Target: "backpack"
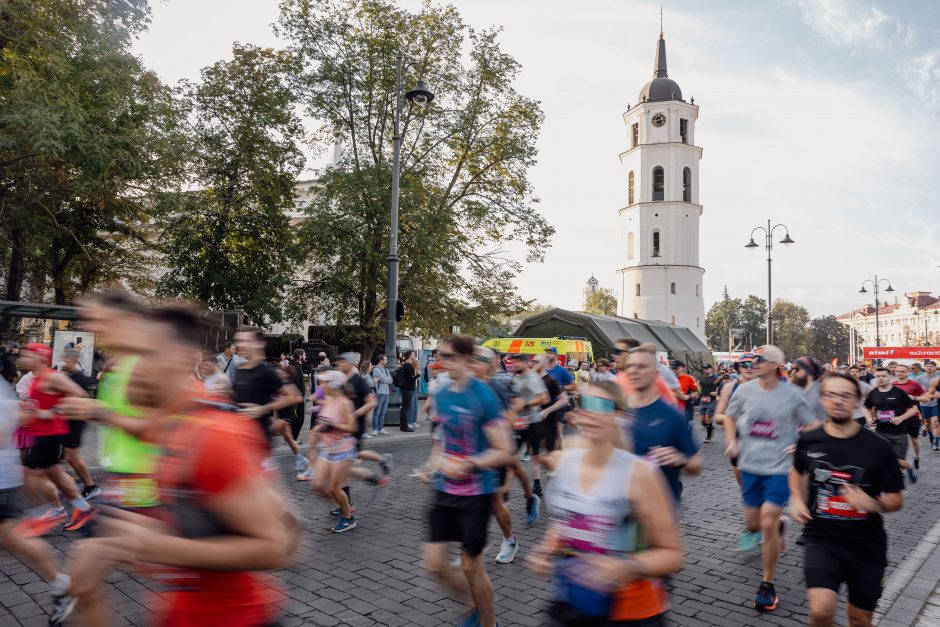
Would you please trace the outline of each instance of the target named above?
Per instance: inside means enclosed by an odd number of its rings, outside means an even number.
[[[392,383],[397,387],[401,388],[408,384],[409,382],[403,366],[401,366],[395,370],[392,379]]]

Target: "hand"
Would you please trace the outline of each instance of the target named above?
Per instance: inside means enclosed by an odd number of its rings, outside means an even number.
[[[90,398],[68,397],[63,397],[59,402],[57,406],[72,420],[86,420],[93,419],[93,415],[98,406],[98,402],[94,399]]]
[[[530,552],[526,560],[530,568],[537,577],[546,578],[551,574],[552,567],[551,552],[545,545],[540,545]]]
[[[808,524],[812,518],[811,513],[806,503],[801,500],[791,500],[789,508],[791,518],[799,524]]]
[[[740,443],[738,439],[734,438],[735,439],[730,439],[726,442],[725,451],[725,455],[730,458],[737,457],[740,451]]]
[[[850,484],[843,484],[840,489],[840,495],[849,503],[858,510],[862,511],[875,513],[879,512],[881,508],[878,502],[867,494],[858,486]]]
[[[650,449],[649,453],[656,461],[660,466],[675,467],[681,467],[688,463],[688,458],[674,447],[669,447],[657,446]]]
[[[627,560],[617,557],[594,555],[582,556],[581,563],[575,566],[576,572],[574,576],[578,582],[592,589],[603,592],[609,592],[629,582],[639,578],[640,574],[633,568],[634,564],[631,560]]]
[[[237,412],[241,414],[253,418],[259,418],[268,413],[264,406],[250,403],[243,403],[241,407]]]
[[[443,460],[441,471],[443,475],[451,479],[465,479],[473,470],[473,465],[468,461],[452,457],[448,457]]]

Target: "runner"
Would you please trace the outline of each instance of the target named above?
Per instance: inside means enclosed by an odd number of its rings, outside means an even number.
[[[806,525],[804,533],[806,539],[804,569],[812,625],[828,626],[833,624],[841,583],[846,583],[848,590],[847,619],[852,626],[871,626],[873,612],[881,595],[887,559],[887,542],[881,514],[901,510],[903,485],[893,450],[885,440],[859,426],[852,417],[861,399],[859,381],[838,372],[827,377],[822,384],[822,402],[828,416],[821,429],[814,429],[800,436],[789,481],[793,497],[790,508],[794,520]]]
[[[875,375],[870,372],[867,364],[862,363],[858,365],[860,373],[859,380],[869,384],[870,386],[874,385]]]
[[[726,454],[730,457],[737,456],[741,471],[745,522],[748,533],[741,537],[738,547],[743,552],[753,551],[762,536],[763,578],[755,598],[755,609],[767,612],[777,608],[778,598],[773,584],[778,560],[784,548],[785,521],[780,517],[789,497],[788,476],[791,464],[790,454],[798,438],[799,428],[818,424],[801,388],[781,380],[781,367],[785,362],[784,354],[777,346],[766,345],[755,350],[754,364],[757,378],[740,386],[731,399],[726,414],[729,419],[724,421],[726,440]]]
[[[317,453],[312,481],[314,489],[324,496],[334,499],[338,506],[340,520],[330,529],[336,533],[342,533],[355,528],[358,524],[352,513],[347,478],[350,467],[357,457],[357,442],[354,434],[360,429],[353,412],[354,406],[345,389],[348,384],[347,376],[337,370],[327,370],[317,374],[319,386],[324,392],[324,399],[318,415],[318,425],[314,428]]]
[[[83,483],[82,498],[91,499],[100,495],[101,491],[92,478],[87,466],[80,453],[83,432],[87,423],[83,420],[66,420],[70,431],[63,438],[64,459]],[[83,373],[78,364],[80,351],[67,348],[63,352],[63,358],[59,370],[64,373],[91,398],[98,384],[94,378]]]
[[[606,359],[602,358],[597,360],[596,365],[595,381],[615,381],[616,377],[610,370],[610,362]]]
[[[890,370],[885,367],[877,367],[875,371],[877,386],[870,391],[864,405],[867,422],[875,428],[876,433],[888,441],[895,452],[900,468],[907,471],[908,478],[912,484],[916,484],[918,480],[916,469],[906,460],[909,440],[908,429],[905,422],[917,416],[916,402],[902,389],[893,384]]]
[[[554,627],[607,626],[664,626],[668,603],[666,587],[662,580],[679,569],[683,557],[667,486],[653,465],[615,445],[623,442],[622,422],[626,406],[617,385],[609,382],[598,382],[582,390],[581,408],[574,413],[586,447],[566,448],[543,457],[546,463],[555,469],[556,475],[548,490],[550,512],[557,521],[551,526],[541,544],[530,553],[529,564],[537,575],[554,579],[548,623]]]
[[[617,382],[628,399],[634,392],[629,378],[626,373],[626,369],[629,351],[640,347],[641,345],[638,341],[632,338],[620,338],[615,343],[614,348],[610,349],[609,354],[615,359],[618,369]],[[678,407],[677,393],[678,389],[678,381],[672,371],[656,361],[656,367],[659,375],[654,384],[660,397],[667,402]],[[643,344],[644,350],[655,352],[655,344]],[[667,373],[672,382],[668,381],[665,377]]]
[[[553,357],[547,354],[541,354],[535,356],[534,365],[534,370],[542,379],[548,392],[549,400],[541,409],[541,413],[544,417],[543,421],[546,452],[557,450],[561,447],[563,426],[564,412],[570,405],[570,399],[568,395],[549,373]]]
[[[704,364],[702,374],[699,379],[699,383],[701,390],[700,417],[701,423],[705,430],[706,434],[703,443],[711,443],[714,427],[713,422],[715,414],[718,392],[718,378],[711,364]]]
[[[442,451],[440,461],[440,473],[430,514],[430,538],[423,550],[426,568],[461,596],[469,589],[475,609],[462,624],[489,627],[496,625],[492,585],[485,571],[482,553],[486,543],[493,494],[499,490],[497,469],[510,461],[510,440],[504,416],[493,393],[487,385],[473,377],[470,370],[474,352],[473,338],[465,335],[452,335],[443,340],[440,355],[441,362],[453,380],[452,384],[439,392],[436,400]],[[447,561],[448,543],[456,541],[462,544],[461,568],[465,579],[460,578]]]
[[[74,610],[76,599],[67,595],[72,580],[57,569],[50,545],[38,538],[27,538],[18,532],[19,506],[23,481],[23,471],[19,454],[14,444],[14,434],[18,425],[18,399],[13,389],[4,378],[0,378],[0,546],[23,558],[49,583],[52,592],[53,608],[48,621],[51,625],[59,624]]]
[[[627,400],[629,406],[633,411],[633,417],[627,426],[629,439],[634,453],[659,466],[668,483],[675,505],[679,503],[682,491],[681,473],[694,475],[700,472],[703,458],[693,440],[685,415],[675,407],[662,399],[655,384],[659,377],[655,352],[646,349],[644,345],[629,351],[625,373],[634,392]]]
[[[826,412],[820,401],[821,389],[821,381],[824,377],[824,369],[815,358],[804,356],[796,359],[790,372],[790,381],[804,390],[806,394],[808,403],[819,421],[826,419]]]
[[[287,410],[286,413],[290,418],[292,438],[301,446],[300,436],[305,420],[305,412],[308,387],[304,378],[304,365],[306,361],[306,352],[299,348],[293,351],[290,357],[283,366],[287,369],[290,381],[300,393],[303,400]]]
[[[59,491],[67,498],[73,509],[70,520],[62,528],[67,531],[79,530],[98,515],[82,496],[74,480],[60,464],[64,436],[69,435],[69,427],[58,406],[62,399],[68,397],[86,398],[84,391],[63,373],[50,369],[52,350],[47,344],[30,343],[19,354],[19,368],[33,374],[27,400],[21,411],[21,420],[31,441],[23,459],[27,490],[41,497],[52,506],[43,513],[22,521],[18,531],[29,537],[45,534],[69,517],[59,497]]]
[[[940,417],[940,412],[938,412],[938,398],[940,398],[938,391],[940,387],[940,377],[937,373],[936,363],[931,360],[926,360],[924,366],[926,375],[929,382],[926,387],[927,391],[927,396],[931,399],[921,405],[921,411],[923,416],[929,418],[929,432],[933,451],[940,451]]]
[[[261,433],[270,446],[271,434],[280,435],[288,445],[295,457],[295,473],[302,473],[309,465],[309,460],[303,456],[291,432],[291,422],[287,419],[272,420],[273,413],[279,410],[285,410],[303,402],[303,397],[293,384],[283,381],[273,368],[264,363],[266,342],[259,329],[245,329],[237,332],[235,336],[238,350],[245,359],[237,368],[233,388],[233,401],[241,406],[240,413],[256,422],[260,428]],[[269,460],[266,464],[273,464]]]
[[[700,397],[697,381],[692,376],[687,373],[685,364],[678,360],[673,359],[670,363],[670,368],[677,379],[679,390],[677,394],[679,411],[683,413],[690,427],[694,418],[694,408],[696,400]]]
[[[893,372],[895,376],[894,385],[903,390],[916,402],[929,400],[926,387],[921,386],[918,382],[909,376],[910,370],[906,365],[900,364],[894,367]],[[905,422],[914,452],[914,470],[920,470],[920,438],[922,430],[922,421],[919,412],[919,405],[915,405],[918,410],[917,418]],[[923,428],[923,435],[927,434],[927,430]]]
[[[738,361],[734,363],[732,369],[738,378],[733,381],[729,380],[720,388],[715,413],[715,421],[720,427],[724,424],[725,412],[731,399],[739,386],[751,380],[754,376],[753,363],[754,353],[744,353]],[[741,472],[738,466],[738,459],[736,455],[729,458],[737,482],[741,487]]]
[[[867,423],[863,407],[864,403],[873,387],[861,379],[861,369],[857,366],[851,366],[849,369],[849,375],[859,383],[861,394],[858,405],[853,411],[853,418],[861,427],[866,427]]]
[[[525,442],[528,454],[537,458],[541,453],[541,445],[545,438],[543,421],[545,417],[540,408],[551,405],[552,400],[542,379],[530,366],[529,355],[520,353],[512,355],[513,369],[512,387],[513,391],[513,410],[515,415],[514,432],[517,453]],[[540,464],[534,464],[531,470],[533,477],[532,490],[535,495],[541,497],[543,493],[540,478]]]
[[[933,418],[936,413],[936,400],[930,392],[931,383],[935,375],[935,365],[931,366],[934,362],[926,360],[922,368],[919,363],[912,364],[911,369],[910,379],[917,382],[925,391],[923,395],[926,398],[920,402],[919,409],[920,417],[923,429],[922,434],[928,438],[933,448],[935,445],[933,430]]]

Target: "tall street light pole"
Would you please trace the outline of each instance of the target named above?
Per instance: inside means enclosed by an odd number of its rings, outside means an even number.
[[[862,286],[858,293],[866,294],[868,292],[864,286],[869,283],[873,285],[875,308],[876,340],[876,347],[881,347],[880,328],[880,305],[879,294],[881,281],[887,284],[886,292],[894,292],[889,280],[884,278],[880,279],[875,275],[873,280],[869,279],[863,281]]]
[[[923,346],[927,347],[931,346],[929,340],[928,325],[929,315],[925,312],[927,311],[921,312],[915,309],[914,314],[916,316],[923,315],[924,325],[924,341]],[[934,316],[940,316],[940,310],[934,310]],[[940,319],[940,318],[935,317],[935,320]]]
[[[779,224],[771,226],[771,220],[767,220],[767,227],[760,226],[756,227],[752,230],[749,243],[744,246],[749,249],[754,249],[759,247],[754,238],[754,234],[759,231],[763,231],[765,238],[765,246],[767,253],[767,302],[766,325],[766,344],[772,344],[773,337],[772,322],[772,263],[773,233],[778,228],[782,228],[785,233],[785,237],[778,242],[787,246],[796,242],[791,238],[785,224]]]
[[[400,307],[398,299],[399,278],[398,274],[400,258],[398,254],[400,158],[402,141],[400,122],[403,107],[402,84],[403,58],[400,53],[397,58],[396,93],[393,133],[393,155],[391,188],[391,211],[388,264],[388,283],[387,292],[385,353],[391,366],[397,365],[397,325]],[[415,88],[404,94],[404,98],[416,105],[423,107],[434,99],[434,94],[428,90],[420,78]]]

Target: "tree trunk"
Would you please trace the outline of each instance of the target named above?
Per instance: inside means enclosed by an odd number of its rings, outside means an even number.
[[[21,228],[13,227],[10,231],[10,239],[12,248],[8,266],[6,290],[4,296],[4,300],[11,301],[20,301],[25,274],[25,231]],[[14,318],[8,317],[0,317],[0,336],[6,336],[14,324]]]

